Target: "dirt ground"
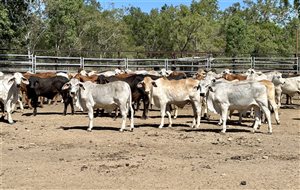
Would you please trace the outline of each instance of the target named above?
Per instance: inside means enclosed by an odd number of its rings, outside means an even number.
[[[258,133],[251,134],[252,119],[246,118],[241,126],[236,123],[238,117],[233,116],[233,121],[229,122],[229,128],[226,135],[219,134],[221,127],[217,125],[218,115],[212,115],[209,121],[202,119],[200,129],[190,129],[192,109],[188,107],[179,111],[179,118],[173,121],[175,126],[168,129],[166,120],[165,128],[157,129],[160,119],[158,111],[150,111],[150,119],[144,120],[140,119],[141,111],[137,113],[134,132],[119,132],[121,121],[120,117],[115,121],[110,117],[95,117],[93,132],[87,132],[88,117],[86,113],[77,112],[73,115],[62,116],[63,105],[47,105],[43,108],[39,108],[37,117],[31,116],[32,110],[25,110],[23,114],[18,111],[13,114],[13,119],[17,122],[12,125],[0,120],[1,132],[1,154],[0,189],[7,189],[300,189],[300,100],[293,106],[286,107],[280,110],[281,125],[277,127],[273,116],[273,135],[267,135],[267,124],[263,125]]]

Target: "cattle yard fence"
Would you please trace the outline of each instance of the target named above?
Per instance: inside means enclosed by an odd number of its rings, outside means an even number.
[[[299,57],[209,57],[192,57],[172,59],[143,59],[115,58],[96,58],[74,57],[43,56],[33,55],[11,54],[0,54],[0,71],[5,72],[24,72],[29,71],[34,73],[52,71],[75,72],[80,68],[88,70],[104,71],[113,70],[117,68],[121,69],[140,70],[159,70],[163,68],[172,70],[183,71],[187,73],[193,73],[200,69],[213,69],[218,72],[225,69],[229,69],[237,73],[245,72],[247,69],[252,68],[262,71],[271,71],[275,70],[286,73],[300,74]]]

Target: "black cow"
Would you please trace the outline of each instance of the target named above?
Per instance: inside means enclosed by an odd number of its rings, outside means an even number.
[[[70,80],[66,78],[61,76],[57,76],[49,78],[43,78],[35,77],[31,76],[29,79],[29,84],[27,88],[28,97],[31,99],[33,108],[34,108],[33,113],[34,117],[36,115],[37,111],[38,101],[38,97],[40,96],[45,97],[49,99],[53,99],[55,95],[59,93],[62,97],[64,102],[64,108],[63,115],[66,115],[67,111],[67,107],[70,103],[71,107],[71,111],[73,115],[74,114],[74,110],[73,101],[67,90],[62,90],[62,86],[67,82]]]

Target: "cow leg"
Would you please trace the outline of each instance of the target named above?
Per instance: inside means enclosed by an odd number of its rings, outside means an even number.
[[[219,119],[218,125],[221,126],[223,122],[221,115]]]
[[[281,107],[281,93],[279,94],[275,93],[275,100],[279,108]]]
[[[244,112],[242,111],[240,111],[239,114],[239,119],[238,124],[241,125],[242,123],[242,117]]]
[[[3,102],[0,102],[0,106],[3,113],[4,116],[5,111]]]
[[[226,125],[228,114],[227,116],[228,112],[228,107],[223,105],[222,107],[221,105],[221,117],[223,122],[222,127],[222,131],[220,132],[225,134],[226,130]]]
[[[15,105],[11,100],[9,100],[6,102],[6,106],[7,116],[8,122],[9,124],[13,124],[15,122],[12,120],[12,116],[11,116],[13,109]]]
[[[172,117],[170,112],[171,106],[172,105],[167,105],[166,110],[166,114],[168,115],[169,123],[168,127],[172,127]]]
[[[253,107],[254,112],[255,116],[255,118],[253,126],[253,133],[255,133],[258,128],[261,124],[261,112],[259,108],[260,107]]]
[[[174,108],[175,112],[174,113],[174,117],[172,118],[176,119],[178,115],[178,107],[176,105]]]
[[[164,119],[166,111],[166,104],[162,103],[160,103],[161,107],[161,123],[158,128],[163,128],[164,124]]]
[[[45,97],[40,97],[40,107],[43,108],[44,98]]]
[[[208,110],[206,98],[202,97],[202,105],[201,110],[203,106],[203,114],[204,112],[203,117],[204,119],[209,120]]]
[[[191,101],[191,103],[193,110],[194,117],[193,118],[192,125],[191,127],[199,128],[201,119],[201,104],[195,101]]]
[[[87,108],[88,110],[89,124],[87,131],[91,132],[93,127],[93,123],[94,113],[93,107],[90,105],[88,105]]]
[[[37,112],[38,101],[38,97],[33,97],[31,101],[32,101],[33,111],[33,115],[36,116]]]
[[[279,107],[274,100],[272,101],[270,101],[271,107],[272,105],[272,109],[274,110],[275,119],[277,124],[280,125],[279,111]]]
[[[126,105],[120,105],[120,110],[122,117],[122,122],[120,130],[120,132],[123,132],[125,130],[126,124],[127,110],[128,110]]]
[[[71,114],[74,115],[74,108],[73,99],[74,98],[70,97],[70,102],[71,110]]]
[[[145,95],[143,98],[143,106],[144,106],[143,110],[142,119],[147,119],[148,118],[149,104],[150,102],[148,96]]]
[[[33,107],[31,103],[31,98],[30,100],[26,94],[25,99],[25,101],[27,104],[29,108],[29,109],[33,109]]]
[[[266,105],[262,105],[261,108],[266,117],[266,118],[268,122],[268,133],[271,134],[272,134],[272,130],[271,117],[271,113],[267,106]]]
[[[129,106],[130,116],[130,130],[133,131],[134,127],[134,111],[132,106],[133,105],[129,103],[128,106]]]
[[[64,102],[64,106],[63,115],[66,116],[67,114],[67,112],[68,102]]]

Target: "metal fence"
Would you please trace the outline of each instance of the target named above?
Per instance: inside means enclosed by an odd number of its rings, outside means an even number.
[[[115,69],[117,68],[122,69],[139,70],[143,69],[148,70],[159,70],[163,68],[168,69],[182,71],[189,73],[194,72],[201,68],[204,69],[214,69],[218,72],[227,68],[237,73],[245,72],[247,69],[252,68],[263,71],[268,71],[277,70],[286,73],[300,73],[299,57],[195,57],[172,59],[139,59],[117,58],[96,58],[74,57],[64,57],[46,56],[30,55],[8,54],[0,54],[0,71],[5,72],[23,72],[30,71],[36,73],[36,72],[55,71],[75,72],[80,68],[88,70],[93,70],[102,71]]]

